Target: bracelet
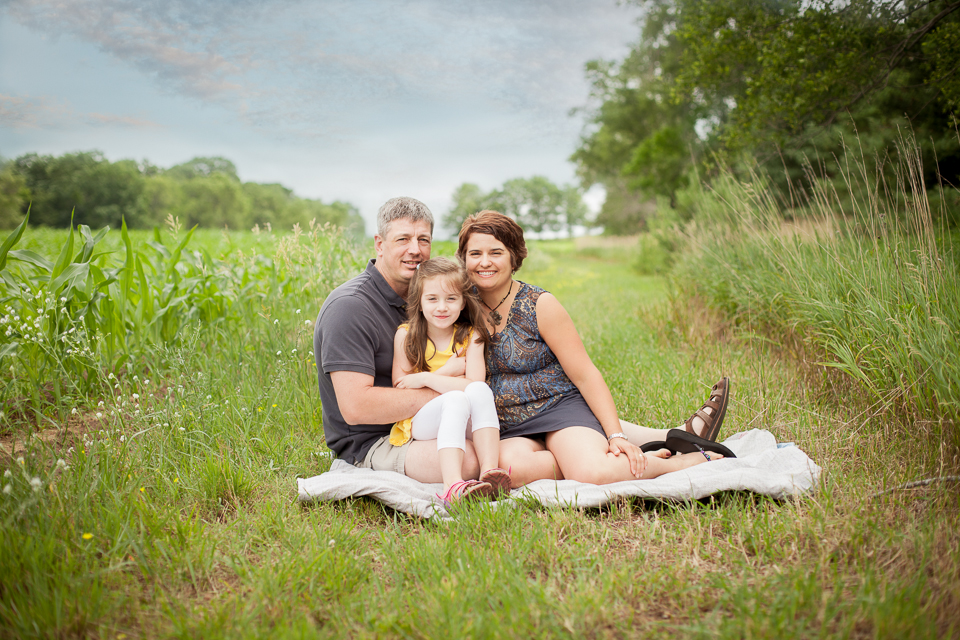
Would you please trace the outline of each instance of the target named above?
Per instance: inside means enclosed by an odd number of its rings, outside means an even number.
[[[609,441],[615,438],[621,438],[627,440],[627,436],[623,433],[621,432],[617,432],[607,437],[608,441]]]

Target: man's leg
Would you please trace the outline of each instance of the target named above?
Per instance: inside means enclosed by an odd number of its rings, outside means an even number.
[[[436,440],[414,440],[409,445],[404,464],[404,471],[405,475],[421,482],[430,483],[443,483]],[[462,475],[464,479],[477,479],[479,475],[479,465],[473,443],[467,440],[463,461]]]

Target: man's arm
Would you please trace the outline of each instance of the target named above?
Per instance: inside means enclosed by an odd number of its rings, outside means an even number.
[[[438,395],[434,390],[428,388],[418,389],[399,389],[374,386],[374,376],[350,371],[332,371],[330,375],[339,408],[344,420],[349,424],[390,424],[413,416],[424,404]]]

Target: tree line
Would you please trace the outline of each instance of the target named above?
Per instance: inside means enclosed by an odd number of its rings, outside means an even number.
[[[124,219],[129,228],[151,228],[164,223],[168,216],[177,217],[182,225],[218,228],[249,229],[257,225],[289,229],[295,224],[306,226],[312,221],[337,225],[354,235],[363,235],[364,223],[355,205],[339,201],[329,202],[297,197],[290,188],[274,183],[241,182],[234,163],[222,157],[198,157],[165,170],[146,161],[140,163],[130,160],[108,161],[98,150],[53,156],[29,153],[7,162],[0,169],[0,227],[11,228],[19,224],[29,206],[31,224],[65,228],[72,222],[98,228],[107,226],[118,228]]]
[[[496,210],[513,218],[524,230],[538,234],[564,232],[572,236],[576,229],[592,225],[588,218],[589,211],[583,200],[581,188],[571,185],[558,186],[544,176],[534,176],[530,178],[516,178],[508,180],[500,187],[486,192],[474,183],[463,183],[452,193],[453,205],[442,219],[442,225],[456,234],[467,216],[485,209]]]
[[[920,147],[924,170],[921,180],[928,189],[943,185],[956,206],[960,159],[957,119],[960,100],[960,2],[947,0],[710,0],[638,0],[644,11],[639,40],[622,61],[593,60],[585,68],[592,87],[589,104],[581,110],[589,122],[572,157],[583,187],[602,183],[608,196],[597,220],[610,233],[633,233],[646,227],[650,217],[665,209],[682,219],[692,213],[685,209],[683,195],[693,181],[707,180],[721,168],[765,174],[787,193],[817,179],[833,180],[840,194],[845,188],[832,160],[848,147],[897,187],[896,158],[904,149],[903,140],[913,139]]]

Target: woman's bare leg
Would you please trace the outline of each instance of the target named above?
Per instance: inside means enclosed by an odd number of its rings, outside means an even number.
[[[595,430],[585,427],[570,427],[547,435],[547,449],[553,453],[563,474],[566,478],[599,485],[638,479],[631,473],[629,461],[625,455],[615,456],[608,455],[608,445],[606,439]],[[664,459],[662,450],[644,455],[646,466],[641,477],[645,479],[656,477],[662,474],[687,468],[708,461],[699,451],[695,456],[690,454],[676,455]],[[711,458],[716,459],[722,457],[711,453]]]
[[[526,437],[516,437],[500,440],[500,467],[511,470],[511,488],[517,488],[536,480],[547,479],[555,479],[559,480],[564,478],[553,454],[545,448],[541,442]]]
[[[681,470],[707,462],[706,456],[699,452],[693,452],[663,457],[650,453],[644,454],[647,459],[647,466],[644,474],[644,478],[655,478],[667,473]],[[711,461],[722,459],[722,455],[718,453],[709,452]]]
[[[664,441],[669,430],[673,428],[685,429],[685,424],[681,424],[677,427],[658,429],[637,425],[620,419],[621,430],[627,437],[628,441],[637,446],[641,446],[650,442],[659,441]],[[693,421],[694,431],[696,435],[700,435],[704,432],[705,423],[699,416],[695,416]],[[703,412],[709,415],[713,415],[714,411],[711,407],[706,407]]]

